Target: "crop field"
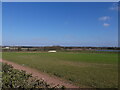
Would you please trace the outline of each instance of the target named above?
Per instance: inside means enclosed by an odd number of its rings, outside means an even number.
[[[69,81],[69,82],[84,88],[88,87],[103,88],[116,88],[118,84],[118,64],[117,66],[118,60],[118,54],[116,53],[98,53],[94,52],[94,53],[89,52],[83,53],[85,52],[66,52],[48,53],[47,52],[41,53],[43,52],[39,53],[21,52],[20,53],[14,52],[4,52],[2,55],[3,59],[17,63],[21,65],[23,65],[31,67],[41,71],[49,74],[50,75],[54,75],[63,79]]]

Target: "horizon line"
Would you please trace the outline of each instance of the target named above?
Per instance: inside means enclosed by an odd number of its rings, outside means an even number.
[[[0,46],[4,47],[5,46],[13,46],[18,47],[16,46],[20,47],[18,46],[27,47],[50,47],[54,46],[67,47],[120,47],[120,46],[81,46],[69,45],[0,45]]]

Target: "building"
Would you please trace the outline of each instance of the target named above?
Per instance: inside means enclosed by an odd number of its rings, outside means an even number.
[[[47,52],[55,53],[57,51],[55,50],[51,50]]]

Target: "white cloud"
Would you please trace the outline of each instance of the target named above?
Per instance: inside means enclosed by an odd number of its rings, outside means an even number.
[[[105,23],[104,22],[103,26],[107,27],[111,25],[107,23]]]
[[[108,9],[113,10],[114,10],[118,11],[118,7],[111,7]]]
[[[118,11],[120,8],[118,5],[118,3],[113,3],[113,4],[109,9],[113,11]]]
[[[103,21],[103,26],[106,27],[110,26],[109,22],[108,24],[107,22],[112,18],[109,16],[102,16],[104,17],[100,17],[99,20],[102,21]]]
[[[104,17],[100,17],[99,20],[102,21],[110,20],[110,17],[108,16],[102,16]]]

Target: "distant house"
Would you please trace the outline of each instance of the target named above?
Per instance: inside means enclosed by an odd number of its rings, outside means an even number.
[[[55,50],[51,50],[47,52],[55,53],[57,51]]]

